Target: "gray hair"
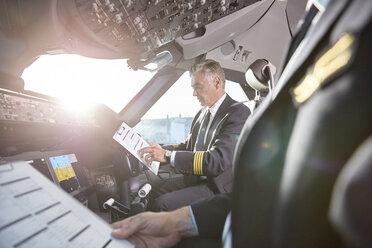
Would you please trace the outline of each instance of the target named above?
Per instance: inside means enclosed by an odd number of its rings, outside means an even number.
[[[190,77],[193,77],[196,73],[201,72],[202,72],[210,84],[212,82],[215,77],[219,77],[221,80],[223,90],[225,87],[225,75],[224,71],[221,66],[217,61],[211,60],[206,60],[202,62],[191,67],[190,72]]]

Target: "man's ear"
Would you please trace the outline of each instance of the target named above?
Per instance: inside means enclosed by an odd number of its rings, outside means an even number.
[[[214,84],[217,90],[218,89],[222,87],[222,83],[220,77],[215,77],[214,80]]]

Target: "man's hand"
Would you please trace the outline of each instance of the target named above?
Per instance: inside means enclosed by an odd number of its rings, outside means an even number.
[[[127,239],[133,243],[139,248],[146,247],[146,248],[151,247],[157,248],[158,247],[170,247],[176,244],[184,237],[188,237],[197,235],[197,231],[194,226],[190,212],[189,207],[184,207],[171,212],[163,212],[159,213],[145,212],[116,223],[112,224],[112,226],[115,230],[111,233],[113,237],[121,239]]]
[[[139,150],[140,154],[140,157],[144,157],[148,165],[149,165],[153,162],[151,161],[157,161],[165,163],[166,162],[165,155],[165,151],[159,144],[155,143],[149,143],[149,146],[141,149]]]

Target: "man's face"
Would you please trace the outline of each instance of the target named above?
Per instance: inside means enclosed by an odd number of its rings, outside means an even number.
[[[207,79],[203,74],[202,72],[197,72],[192,78],[191,85],[193,89],[193,96],[196,96],[202,106],[207,106],[211,107],[216,101],[216,97],[218,92],[218,88],[213,80],[213,82],[209,83]]]

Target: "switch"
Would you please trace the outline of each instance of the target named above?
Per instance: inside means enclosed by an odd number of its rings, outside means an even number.
[[[140,24],[141,19],[138,15],[133,21],[133,22],[136,26],[139,22]]]
[[[114,4],[109,4],[108,6],[109,10],[111,13],[115,11]]]
[[[116,14],[115,17],[115,22],[118,24],[122,23],[122,19],[120,14]]]
[[[98,11],[98,7],[96,3],[92,3],[92,7],[93,11],[97,13]]]

